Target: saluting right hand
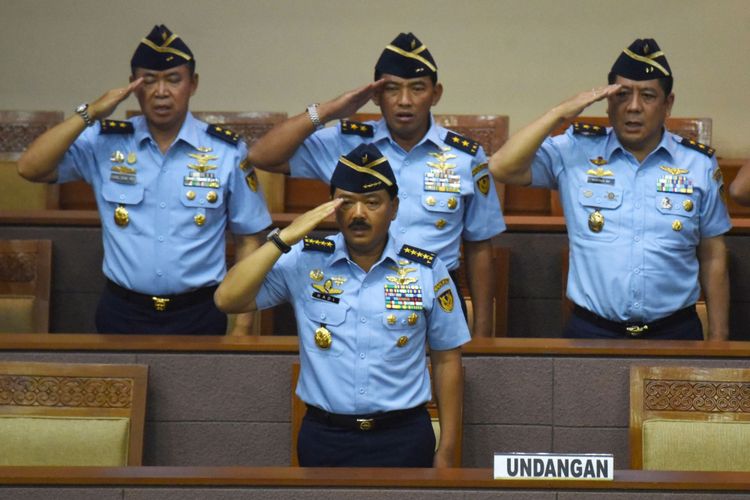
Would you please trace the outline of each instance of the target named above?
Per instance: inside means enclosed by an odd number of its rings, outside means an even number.
[[[349,117],[355,113],[371,99],[374,95],[385,83],[385,79],[381,79],[345,93],[330,101],[324,103],[319,106],[319,112],[323,121],[337,120]]]
[[[297,243],[308,234],[314,230],[323,220],[334,213],[343,200],[337,197],[336,199],[326,202],[294,219],[289,225],[280,231],[279,236],[287,244],[291,246]]]
[[[559,104],[556,108],[558,115],[565,120],[572,120],[582,113],[584,109],[596,102],[604,99],[615,93],[622,86],[619,84],[613,84],[605,86],[592,88],[591,90],[583,92]]]
[[[113,89],[108,91],[95,101],[89,105],[88,113],[93,120],[101,120],[106,118],[111,115],[119,104],[130,96],[130,94],[142,84],[143,79],[142,77],[132,81],[128,86]]]

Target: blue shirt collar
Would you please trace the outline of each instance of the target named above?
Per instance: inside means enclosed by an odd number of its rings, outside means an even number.
[[[429,119],[430,121],[430,126],[425,136],[414,146],[416,147],[427,141],[429,141],[438,146],[443,142],[443,137],[440,137],[440,131],[435,122],[433,115],[430,113]],[[383,140],[390,140],[395,143],[391,135],[384,118],[381,119],[374,123],[374,129],[373,142],[377,142]]]
[[[661,150],[663,150],[674,160],[677,146],[676,142],[673,138],[672,134],[663,126],[663,134],[660,142],[657,146],[647,157],[648,158],[657,154]],[[607,127],[608,136],[604,157],[609,161],[614,153],[619,150],[623,153],[628,152],[620,143],[612,127]]]
[[[188,112],[180,130],[174,142],[175,144],[182,140],[195,148],[200,146],[200,138],[198,133],[201,129],[201,125],[205,126],[189,112]],[[143,114],[133,118],[132,121],[134,128],[134,138],[139,145],[146,139],[153,139],[148,128],[147,122]]]
[[[329,260],[329,264],[332,265],[340,261],[349,261],[349,256],[345,240],[343,233],[340,232],[329,238],[334,241],[336,247]],[[374,265],[373,269],[385,261],[389,260],[394,263],[398,262],[398,256],[393,237],[389,235],[381,257]]]

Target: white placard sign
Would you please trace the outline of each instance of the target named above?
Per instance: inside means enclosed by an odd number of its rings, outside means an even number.
[[[612,454],[566,454],[544,453],[494,453],[494,479],[515,479],[606,480],[614,480],[614,462]]]

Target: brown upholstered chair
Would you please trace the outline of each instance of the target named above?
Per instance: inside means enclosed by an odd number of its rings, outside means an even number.
[[[300,371],[300,367],[299,362],[294,362],[292,366],[291,395],[291,462],[292,466],[299,466],[297,451],[298,434],[306,411],[306,405],[295,393]],[[440,432],[437,403],[433,399],[427,403],[427,408],[431,418],[434,431],[436,435],[436,446],[439,442]],[[462,462],[462,452],[463,422],[460,422],[460,429],[457,446],[453,458],[453,467],[460,467]],[[432,371],[430,365],[430,376],[434,384],[434,379],[432,379]],[[434,393],[434,385],[433,386],[433,395]]]
[[[497,115],[475,115],[442,114],[433,116],[437,123],[458,133],[469,137],[480,142],[488,156],[501,147],[507,139],[508,135],[509,120],[507,116]],[[284,212],[293,213],[302,213],[315,207],[327,201],[329,197],[329,190],[327,184],[319,180],[287,177],[285,181],[284,198]],[[358,121],[379,120],[381,115],[376,113],[359,113],[352,116],[352,120]],[[495,183],[501,202],[503,199],[503,185]],[[348,150],[340,153],[347,154]]]
[[[57,186],[43,183],[33,183],[22,178],[17,172],[17,162],[23,152],[36,137],[63,120],[63,113],[59,111],[36,112],[18,111],[0,111],[0,210],[50,209],[57,208]]]
[[[0,362],[0,442],[2,446],[0,465],[75,466],[112,466],[141,465],[148,367],[144,365],[124,365],[12,362]]]
[[[750,440],[750,369],[738,368],[710,368],[667,366],[632,366],[630,373],[630,432],[631,469],[675,470],[750,471],[750,456],[747,452],[747,444]]]
[[[47,333],[49,329],[49,322],[51,259],[51,240],[0,240],[0,332],[9,333]]]

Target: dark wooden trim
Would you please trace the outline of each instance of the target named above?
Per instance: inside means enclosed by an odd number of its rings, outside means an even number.
[[[174,487],[193,486],[301,487],[321,487],[410,488],[477,489],[574,490],[615,491],[619,490],[696,491],[750,491],[750,473],[728,472],[684,472],[615,470],[615,481],[492,480],[492,469],[393,469],[345,468],[251,467],[134,467],[112,468],[77,467],[0,467],[0,485],[30,486],[35,485],[49,485],[168,486]]]
[[[0,338],[0,351],[77,351],[142,352],[263,352],[298,353],[298,340],[296,336],[254,336],[240,337],[224,336],[220,337],[206,336],[63,334],[2,334]],[[476,338],[464,346],[463,353],[471,355],[581,356],[618,357],[673,357],[696,358],[750,358],[750,343],[739,341],[710,342],[706,341],[595,340],[544,338]]]

